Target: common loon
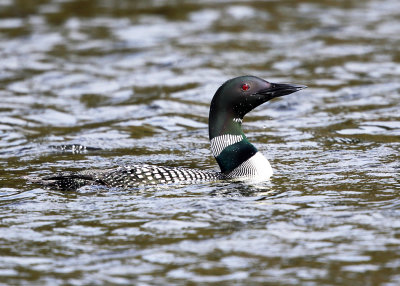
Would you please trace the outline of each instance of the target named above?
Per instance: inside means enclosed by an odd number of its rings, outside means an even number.
[[[273,172],[269,162],[247,139],[242,130],[242,122],[245,115],[256,107],[274,98],[290,94],[307,87],[302,85],[270,83],[260,78],[253,76],[241,76],[226,81],[216,92],[211,102],[209,117],[209,136],[212,153],[219,165],[221,172],[206,171],[194,169],[155,166],[151,165],[132,165],[103,170],[86,170],[75,172],[63,172],[58,174],[41,177],[28,177],[29,181],[40,184],[47,187],[64,190],[75,190],[86,185],[99,185],[127,189],[144,185],[179,183],[189,183],[228,179],[263,181],[269,179]]]

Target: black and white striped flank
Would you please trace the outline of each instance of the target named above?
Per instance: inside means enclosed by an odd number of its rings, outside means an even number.
[[[182,183],[196,183],[219,180],[223,178],[222,174],[217,172],[205,171],[194,169],[167,167],[162,167],[151,165],[134,165],[105,170],[86,170],[78,172],[65,172],[40,178],[36,177],[26,177],[29,181],[40,184],[47,187],[64,190],[75,190],[86,185],[94,185],[119,188],[124,189],[130,189],[141,186],[161,184]]]
[[[210,172],[193,169],[166,167],[162,167],[151,165],[135,165],[131,166],[119,167],[103,176],[102,181],[108,186],[112,187],[127,188],[142,185],[164,184],[185,182],[186,183],[195,183],[220,179],[220,174],[216,172]]]

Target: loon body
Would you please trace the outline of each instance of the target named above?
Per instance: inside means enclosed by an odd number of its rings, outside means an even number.
[[[284,84],[274,84],[254,76],[242,76],[226,81],[216,92],[211,103],[209,117],[209,136],[212,153],[220,166],[221,172],[215,172],[184,168],[162,167],[151,165],[135,165],[103,170],[87,170],[76,172],[65,172],[40,178],[36,177],[28,177],[28,181],[52,188],[64,190],[75,190],[86,185],[100,185],[127,189],[143,185],[177,183],[193,183],[225,179],[254,180],[259,181],[268,180],[273,172],[268,160],[248,141],[242,130],[242,122],[245,115],[254,108],[274,98],[293,93],[307,87],[302,85]]]

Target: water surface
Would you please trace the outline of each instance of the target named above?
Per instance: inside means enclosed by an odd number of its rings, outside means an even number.
[[[0,256],[0,276],[2,283],[13,285],[155,285],[195,283],[263,285],[398,285],[400,281],[400,115],[400,23],[400,2],[393,0],[338,1],[226,1],[215,3],[208,1],[21,1],[0,1]],[[216,89],[228,78],[250,73],[273,82],[289,82],[309,85],[308,89],[273,101],[258,108],[246,117],[243,125],[246,135],[270,161],[275,173],[273,180],[257,185],[223,182],[184,186],[152,187],[129,191],[83,188],[76,192],[59,192],[28,184],[21,176],[141,163],[218,170],[209,148],[207,122],[209,103]],[[56,151],[50,145],[79,144],[103,149],[79,153]]]

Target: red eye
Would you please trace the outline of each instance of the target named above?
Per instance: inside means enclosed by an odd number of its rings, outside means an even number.
[[[250,89],[250,85],[246,83],[244,84],[242,84],[241,89],[244,91],[246,91]]]

